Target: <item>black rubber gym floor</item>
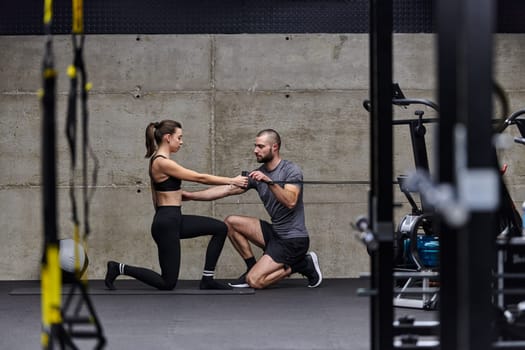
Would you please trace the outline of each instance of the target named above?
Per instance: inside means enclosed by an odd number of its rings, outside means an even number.
[[[306,280],[296,279],[287,279],[274,287],[245,294],[176,294],[160,293],[146,288],[137,281],[119,281],[115,286],[146,291],[137,294],[107,293],[95,293],[90,296],[103,328],[107,343],[105,349],[173,349],[194,350],[215,349],[222,350],[273,349],[277,350],[310,349],[328,350],[333,349],[369,350],[369,298],[357,296],[356,289],[369,286],[367,279],[327,279],[319,288],[311,289],[306,287]],[[40,295],[33,293],[12,295],[13,291],[38,289],[39,281],[1,281],[0,286],[0,349],[40,349],[41,309]],[[436,312],[408,309],[395,309],[395,316],[414,315],[419,320],[435,320]],[[198,289],[198,281],[180,281],[177,288],[187,290]],[[95,342],[91,340],[74,340],[80,349],[93,349]],[[104,289],[102,281],[89,281],[89,289],[98,290]]]

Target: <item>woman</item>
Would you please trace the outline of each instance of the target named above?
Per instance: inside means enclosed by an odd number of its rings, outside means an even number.
[[[145,268],[137,267],[111,261],[107,262],[107,272],[105,278],[105,284],[108,289],[115,289],[114,282],[118,275],[127,275],[161,290],[171,290],[175,288],[178,280],[180,264],[180,239],[184,239],[207,235],[212,236],[207,249],[203,274],[200,284],[200,289],[226,289],[230,288],[213,280],[215,267],[223,247],[227,234],[227,226],[221,221],[207,217],[181,214],[181,203],[183,199],[181,187],[181,180],[211,185],[233,185],[241,187],[247,187],[248,177],[239,176],[232,178],[203,174],[187,169],[170,159],[170,155],[177,152],[183,144],[182,137],[182,126],[178,121],[169,120],[148,124],[145,132],[147,152],[145,158],[150,157],[149,170],[153,203],[156,211],[152,222],[151,231],[154,240],[157,245],[161,274]]]

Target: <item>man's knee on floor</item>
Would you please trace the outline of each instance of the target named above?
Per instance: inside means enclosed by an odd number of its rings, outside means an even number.
[[[252,274],[248,274],[246,277],[246,281],[250,287],[254,288],[255,289],[261,289],[266,287],[263,282],[263,278],[261,277],[257,277]]]

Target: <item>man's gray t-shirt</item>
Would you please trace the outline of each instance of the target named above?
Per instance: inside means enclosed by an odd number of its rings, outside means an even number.
[[[301,168],[291,161],[281,160],[277,167],[272,171],[268,171],[264,165],[257,169],[265,174],[275,182],[283,181],[290,182],[301,182],[293,185],[301,188],[296,207],[292,209],[287,208],[277,200],[269,188],[269,185],[263,182],[258,182],[250,178],[249,180],[248,189],[255,188],[267,211],[271,218],[273,227],[276,233],[283,239],[304,237],[308,237],[308,233],[305,224],[305,218],[302,189],[303,174]],[[284,187],[284,184],[279,184],[272,185]]]

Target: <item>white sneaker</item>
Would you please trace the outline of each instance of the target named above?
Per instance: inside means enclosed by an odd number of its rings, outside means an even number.
[[[322,274],[320,269],[319,262],[318,258],[315,252],[311,251],[313,252],[308,252],[305,257],[305,258],[310,266],[311,270],[307,276],[309,282],[308,287],[311,288],[315,288],[319,286],[321,284],[322,280]]]

